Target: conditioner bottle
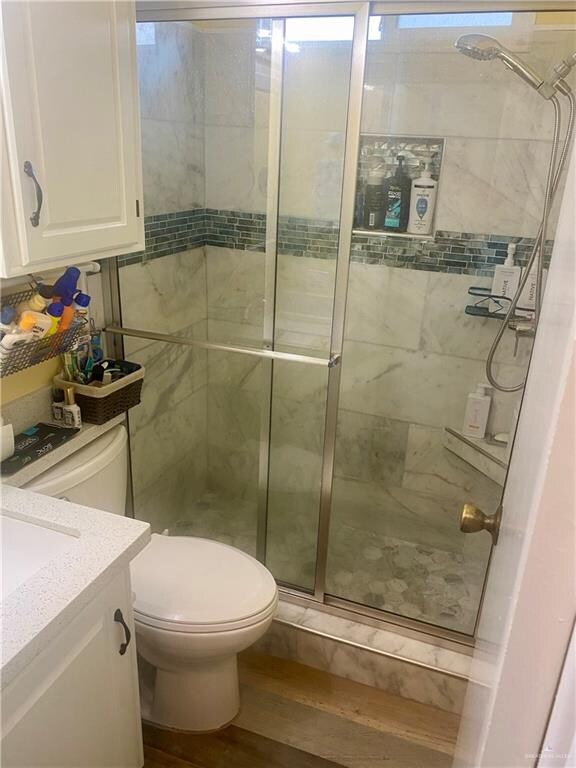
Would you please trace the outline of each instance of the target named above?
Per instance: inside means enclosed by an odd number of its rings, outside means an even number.
[[[420,177],[412,180],[410,204],[410,211],[408,225],[408,232],[414,234],[423,235],[427,235],[431,233],[437,192],[437,182],[432,177],[430,169],[430,162],[426,161],[424,169]]]
[[[481,383],[477,385],[476,391],[468,395],[463,426],[462,432],[464,436],[480,439],[485,437],[491,403],[490,389],[489,385]]]

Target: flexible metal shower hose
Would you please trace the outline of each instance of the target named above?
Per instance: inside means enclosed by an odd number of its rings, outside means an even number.
[[[569,112],[568,125],[557,167],[556,160],[560,140],[561,120],[561,108],[558,98],[554,95],[550,100],[554,107],[555,119],[553,141],[547,177],[545,197],[542,218],[532,251],[523,273],[519,286],[495,337],[486,361],[486,374],[489,382],[496,389],[503,392],[513,392],[521,390],[525,384],[525,379],[517,385],[507,386],[498,382],[493,372],[494,358],[509,322],[514,314],[522,291],[528,280],[534,261],[538,257],[538,265],[535,307],[535,330],[539,322],[542,302],[542,288],[544,261],[544,252],[549,214],[556,194],[569,151],[575,123],[576,103],[573,93],[566,87],[565,94],[569,102]]]

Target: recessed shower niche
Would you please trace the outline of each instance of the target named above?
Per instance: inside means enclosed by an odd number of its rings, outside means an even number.
[[[434,238],[435,212],[444,148],[444,140],[436,138],[363,134],[360,138],[360,144],[354,218],[354,230],[387,236],[423,237]],[[429,185],[434,197],[430,202],[425,198],[418,203],[414,198],[418,193],[417,182],[427,176],[435,183]],[[410,226],[410,207],[414,207],[423,214],[416,217],[420,221],[430,218],[422,225]],[[389,221],[386,210],[397,202],[393,199],[395,191],[398,198],[398,215]],[[399,184],[388,193],[389,184],[394,184],[395,178],[399,178]]]

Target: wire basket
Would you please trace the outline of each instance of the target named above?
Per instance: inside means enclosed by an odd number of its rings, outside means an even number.
[[[79,320],[67,329],[46,338],[26,343],[13,347],[9,354],[0,358],[0,379],[41,363],[73,348],[86,331],[87,324],[86,320]],[[2,297],[1,302],[2,308],[6,306],[15,306],[26,301],[38,292],[32,288],[17,293]]]

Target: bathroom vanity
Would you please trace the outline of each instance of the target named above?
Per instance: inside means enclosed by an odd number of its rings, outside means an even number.
[[[129,562],[149,542],[149,524],[18,489],[4,486],[2,501],[2,642],[1,646],[2,738],[0,746],[3,766],[57,765],[61,768],[96,765],[100,768],[135,768],[143,764],[140,713]]]

